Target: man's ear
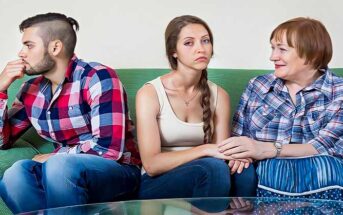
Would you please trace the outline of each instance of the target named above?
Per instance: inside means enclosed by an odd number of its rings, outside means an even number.
[[[63,47],[63,43],[59,40],[53,40],[55,41],[51,41],[49,44],[48,50],[50,55],[55,56],[60,55],[58,54],[62,53]]]

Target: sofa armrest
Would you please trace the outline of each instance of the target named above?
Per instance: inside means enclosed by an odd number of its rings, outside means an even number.
[[[39,136],[33,128],[31,128],[17,140],[11,148],[6,150],[0,150],[0,177],[1,179],[6,169],[13,165],[16,161],[24,159],[32,159],[36,155],[40,153],[48,153],[52,152],[54,148],[52,144]]]
[[[10,167],[14,163],[19,160],[26,159],[32,159],[37,153],[38,155],[38,151],[34,148],[27,142],[21,139],[19,139],[13,146],[12,148],[5,150],[0,150],[0,177],[1,179],[6,169]]]

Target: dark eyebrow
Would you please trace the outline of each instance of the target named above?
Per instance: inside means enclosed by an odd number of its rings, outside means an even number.
[[[192,39],[194,39],[194,37],[187,37],[183,38],[183,40]]]
[[[32,41],[24,41],[23,44],[26,45],[30,44],[34,44],[34,42]]]
[[[196,39],[193,37],[187,37],[183,38],[183,40],[192,39]],[[209,34],[207,34],[202,36],[200,37],[202,38],[209,37]]]

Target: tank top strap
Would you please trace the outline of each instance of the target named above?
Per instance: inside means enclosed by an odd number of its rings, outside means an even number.
[[[218,89],[218,86],[214,83],[210,81],[208,81],[209,89],[210,87],[211,97],[211,111],[213,115],[215,111],[217,106]]]
[[[155,79],[146,83],[147,84],[152,84],[154,87],[157,93],[159,102],[160,104],[160,114],[164,113],[165,115],[166,113],[170,114],[173,112],[166,93],[164,87],[162,83],[161,77],[159,77]]]

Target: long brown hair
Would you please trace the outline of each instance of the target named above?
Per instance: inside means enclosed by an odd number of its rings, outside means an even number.
[[[188,15],[183,15],[185,16],[180,16],[173,19],[168,25],[165,32],[165,38],[166,54],[170,65],[173,70],[177,70],[177,59],[173,56],[176,51],[177,42],[181,31],[184,27],[190,24],[199,24],[203,26],[207,31],[209,35],[212,46],[213,46],[213,36],[211,31],[209,27],[206,22],[199,18],[194,16]],[[200,88],[201,96],[200,103],[203,110],[203,119],[204,143],[208,143],[211,142],[212,136],[212,131],[211,124],[212,114],[210,106],[210,99],[211,95],[207,80],[208,82],[207,71],[208,70],[204,69],[201,76],[200,80],[198,84],[199,90]]]

